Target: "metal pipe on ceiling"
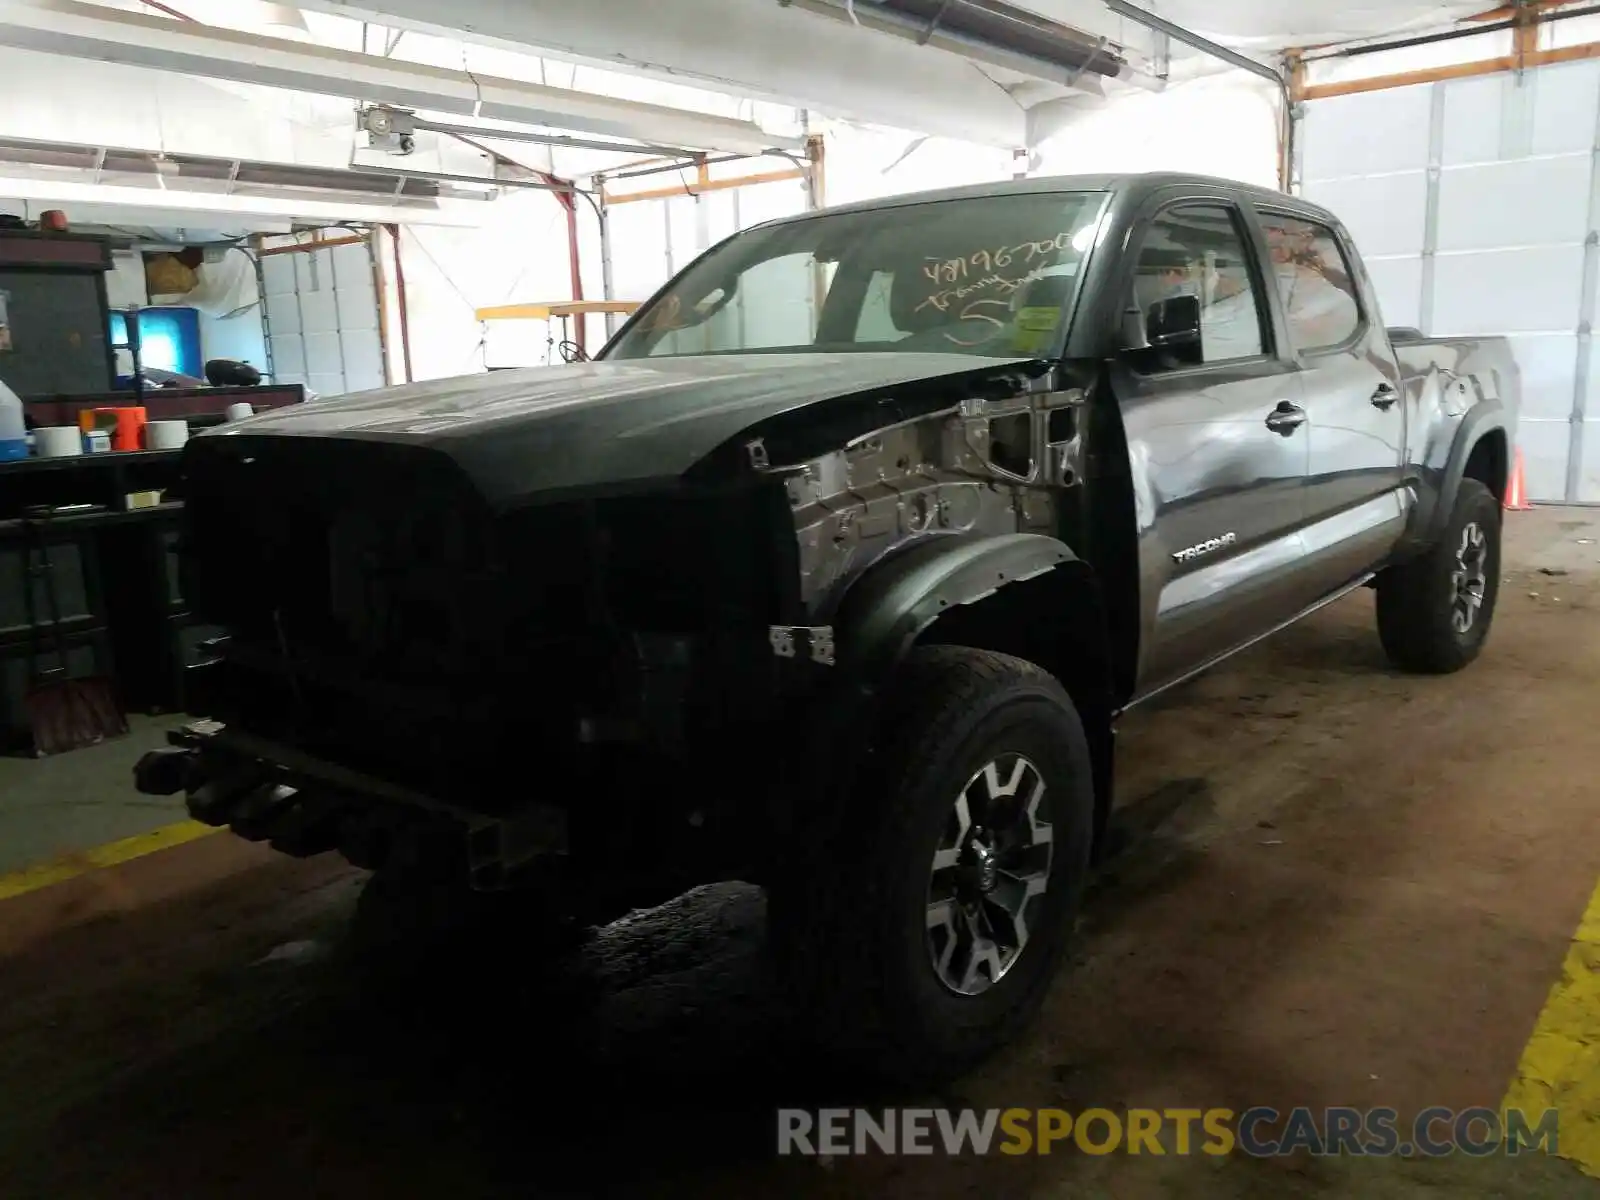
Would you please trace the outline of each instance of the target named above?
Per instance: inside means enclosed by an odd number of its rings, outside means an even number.
[[[390,168],[351,161],[348,170],[361,173],[401,179],[413,179],[478,185],[487,188],[511,187],[550,191],[560,193],[570,193],[576,190],[574,185],[564,182],[547,182],[543,180],[477,176],[456,173]]]
[[[411,123],[418,129],[442,134],[546,145],[559,148],[591,150],[635,154],[670,156],[677,158],[693,158],[697,152],[687,149],[645,143],[615,142],[580,138],[568,135],[549,134],[509,129],[453,124],[412,117]]]
[[[1102,0],[1108,9],[1119,15],[1238,68],[1275,82],[1281,87],[1286,86],[1282,72],[1275,68],[1204,37],[1126,0]]]
[[[953,28],[952,15],[963,8],[981,11],[1000,20],[999,11],[964,0],[945,6],[935,23],[894,6],[887,0],[855,0],[848,7],[844,0],[779,0],[780,5],[799,8],[836,19],[851,20],[849,9],[853,8],[855,24],[902,36],[914,41],[1033,77],[1073,86],[1078,85],[1085,74],[1116,78],[1131,68],[1117,51],[1093,43],[1060,37],[1056,45],[1060,57],[1045,57],[1036,50],[1018,48]]]
[[[674,162],[656,166],[617,171],[608,170],[597,173],[596,178],[607,180],[634,178],[666,173],[678,172],[691,167],[719,165],[748,159],[761,156],[729,155],[706,157],[687,155],[684,161]]]

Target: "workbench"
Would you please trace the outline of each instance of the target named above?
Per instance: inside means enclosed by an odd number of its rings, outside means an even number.
[[[198,644],[222,631],[196,622],[182,596],[177,550],[181,515],[181,450],[113,452],[0,463],[0,748],[19,748],[29,742],[23,700],[31,684],[31,659],[36,648],[45,667],[56,665],[46,592],[26,568],[41,536],[48,549],[56,582],[69,668],[75,676],[99,675],[114,680],[119,698],[130,712],[160,712],[182,710],[184,667],[196,660]],[[260,411],[302,401],[301,387],[151,389],[142,400],[151,419],[188,418],[196,428],[221,422],[227,406],[243,399]],[[83,408],[142,403],[130,392],[26,398],[25,411],[37,425],[72,425]],[[81,504],[96,505],[95,511],[50,517],[43,524],[24,519],[30,507]],[[126,509],[127,495],[147,491],[163,491],[166,500],[155,507]]]
[[[0,464],[0,733],[0,745],[17,749],[29,739],[23,700],[30,686],[35,652],[47,668],[57,663],[47,595],[42,581],[28,572],[30,557],[37,567],[41,543],[47,549],[57,594],[69,669],[74,676],[101,676],[114,680],[120,701],[131,711],[162,712],[182,707],[182,666],[194,658],[196,644],[215,632],[195,626],[183,602],[176,556],[182,502],[170,501],[149,508],[123,510],[122,498],[130,492],[169,489],[177,482],[180,451],[101,454]],[[32,521],[20,515],[30,504],[105,504],[105,509]]]

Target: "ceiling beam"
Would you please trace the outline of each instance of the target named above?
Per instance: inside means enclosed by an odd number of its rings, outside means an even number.
[[[771,136],[751,122],[518,81],[429,66],[204,25],[187,23],[70,0],[0,0],[0,45],[66,56],[421,109],[701,149],[754,155],[773,148],[801,149],[801,139]]]
[[[302,9],[408,28],[427,35],[607,72],[637,76],[824,113],[830,118],[863,122],[1010,149],[1022,144],[1026,131],[1023,104],[970,61],[948,50],[882,34],[863,24],[823,18],[778,0],[605,0],[586,4],[560,0],[298,0]],[[683,140],[664,138],[639,138],[682,147]]]
[[[181,224],[180,214],[188,214],[189,225],[201,220],[248,218],[254,217],[294,221],[352,221],[480,228],[483,218],[479,205],[471,200],[429,207],[390,205],[376,200],[289,194],[278,196],[233,193],[225,194],[67,181],[4,174],[0,166],[0,196],[23,201],[47,203],[92,213],[99,206],[160,209],[165,223]]]

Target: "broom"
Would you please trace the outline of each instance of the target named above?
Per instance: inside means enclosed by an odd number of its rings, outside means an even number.
[[[44,757],[92,745],[129,732],[126,718],[116,700],[111,682],[103,678],[71,678],[53,564],[41,523],[29,521],[28,610],[33,633],[30,649],[30,687],[24,702],[37,757]],[[33,580],[41,580],[49,610],[50,626],[57,666],[49,670],[39,667],[41,632],[33,608]]]

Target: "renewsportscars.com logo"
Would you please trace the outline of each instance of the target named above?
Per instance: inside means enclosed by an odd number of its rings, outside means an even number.
[[[1236,1112],[1228,1109],[1088,1109],[1075,1113],[1060,1109],[778,1109],[777,1154],[834,1157],[869,1154],[906,1155],[1047,1155],[1057,1150],[1095,1155],[1126,1154],[1276,1157],[1298,1154],[1317,1156],[1442,1157],[1458,1153],[1476,1157],[1529,1152],[1558,1153],[1558,1114],[1553,1108],[1532,1118],[1522,1110],[1427,1108],[1405,1123],[1394,1108],[1297,1108],[1284,1112],[1266,1106]]]

